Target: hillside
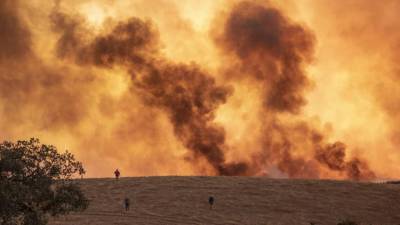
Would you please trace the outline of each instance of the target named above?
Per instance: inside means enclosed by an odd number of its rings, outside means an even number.
[[[316,224],[336,224],[342,219],[348,218],[365,224],[394,225],[400,224],[400,184],[380,184],[339,181],[274,179],[241,177],[142,177],[140,178],[123,178],[118,181],[111,179],[84,179],[78,181],[91,201],[90,207],[84,213],[60,217],[50,222],[51,225],[116,225],[141,224],[145,225],[186,224],[206,225],[215,224],[227,224],[254,225],[259,224],[282,225],[309,225],[311,221]],[[123,213],[123,200],[126,196],[131,200],[131,210],[127,213]],[[208,203],[208,198],[211,194],[215,199],[214,209],[210,210]]]

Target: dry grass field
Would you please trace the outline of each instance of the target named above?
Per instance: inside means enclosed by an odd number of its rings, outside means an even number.
[[[225,225],[256,225],[260,224],[277,225],[309,225],[311,221],[315,224],[335,225],[343,219],[350,219],[366,225],[400,225],[400,184],[382,184],[341,181],[276,179],[240,177],[144,177],[142,178],[123,178],[118,181],[111,179],[84,179],[78,181],[91,201],[90,207],[83,214],[75,214],[54,219],[49,224],[54,225],[126,225],[130,224],[157,225],[173,224],[200,225],[220,224]],[[125,197],[131,198],[131,210],[127,213],[123,212],[123,201]],[[214,208],[210,210],[208,202],[208,196],[215,196]]]

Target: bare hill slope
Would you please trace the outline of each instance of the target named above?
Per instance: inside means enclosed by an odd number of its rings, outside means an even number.
[[[91,202],[89,209],[83,213],[61,217],[51,221],[50,225],[121,225],[136,224],[150,225],[179,224],[193,224],[200,225],[221,224],[256,225],[260,224],[279,225],[309,225],[311,221],[315,224],[330,224],[335,225],[343,219],[352,219],[363,224],[384,225],[400,225],[400,184],[381,184],[335,181],[309,180],[296,180],[238,177],[144,177],[142,178],[123,178],[118,181],[111,179],[87,179],[76,181],[81,184]],[[131,210],[127,213],[123,213],[123,201],[125,197],[131,198]],[[210,210],[208,203],[208,196],[214,196],[215,200],[214,208]]]

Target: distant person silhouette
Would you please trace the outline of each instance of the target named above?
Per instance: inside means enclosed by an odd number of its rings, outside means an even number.
[[[120,172],[117,168],[114,173],[115,175],[116,180],[118,180],[120,176]]]
[[[214,203],[214,197],[212,196],[210,196],[208,201],[210,205],[210,208],[211,210]]]
[[[126,212],[129,211],[130,207],[130,202],[129,198],[125,198],[124,201],[125,210]]]

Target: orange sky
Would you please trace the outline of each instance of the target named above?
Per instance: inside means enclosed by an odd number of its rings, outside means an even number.
[[[37,137],[44,143],[56,145],[60,151],[67,149],[75,154],[85,165],[88,177],[111,176],[115,168],[119,168],[123,175],[267,175],[273,177],[292,177],[374,179],[399,178],[400,166],[400,132],[397,125],[400,121],[400,82],[397,61],[400,43],[400,23],[397,18],[400,3],[395,0],[374,1],[357,0],[339,1],[307,0],[264,1],[194,0],[45,0],[19,1],[7,0],[0,3],[0,47],[4,50],[0,55],[0,140],[13,140]],[[182,122],[179,116],[183,96],[170,89],[183,88],[198,106],[194,107],[189,122]],[[99,49],[99,40],[109,43],[133,44],[121,49],[112,44],[106,49]],[[154,70],[160,73],[162,83],[148,83]],[[354,177],[348,174],[356,161],[361,175]],[[287,107],[285,101],[294,98],[300,102],[293,108]],[[132,43],[127,35],[136,36],[145,43]],[[119,24],[121,29],[138,29],[118,35]],[[285,79],[295,83],[286,90]],[[268,40],[262,35],[278,35]],[[291,67],[287,75],[284,71],[286,67]],[[279,103],[271,103],[273,96]],[[277,34],[270,30],[279,29]],[[200,90],[202,98],[197,99]]]

